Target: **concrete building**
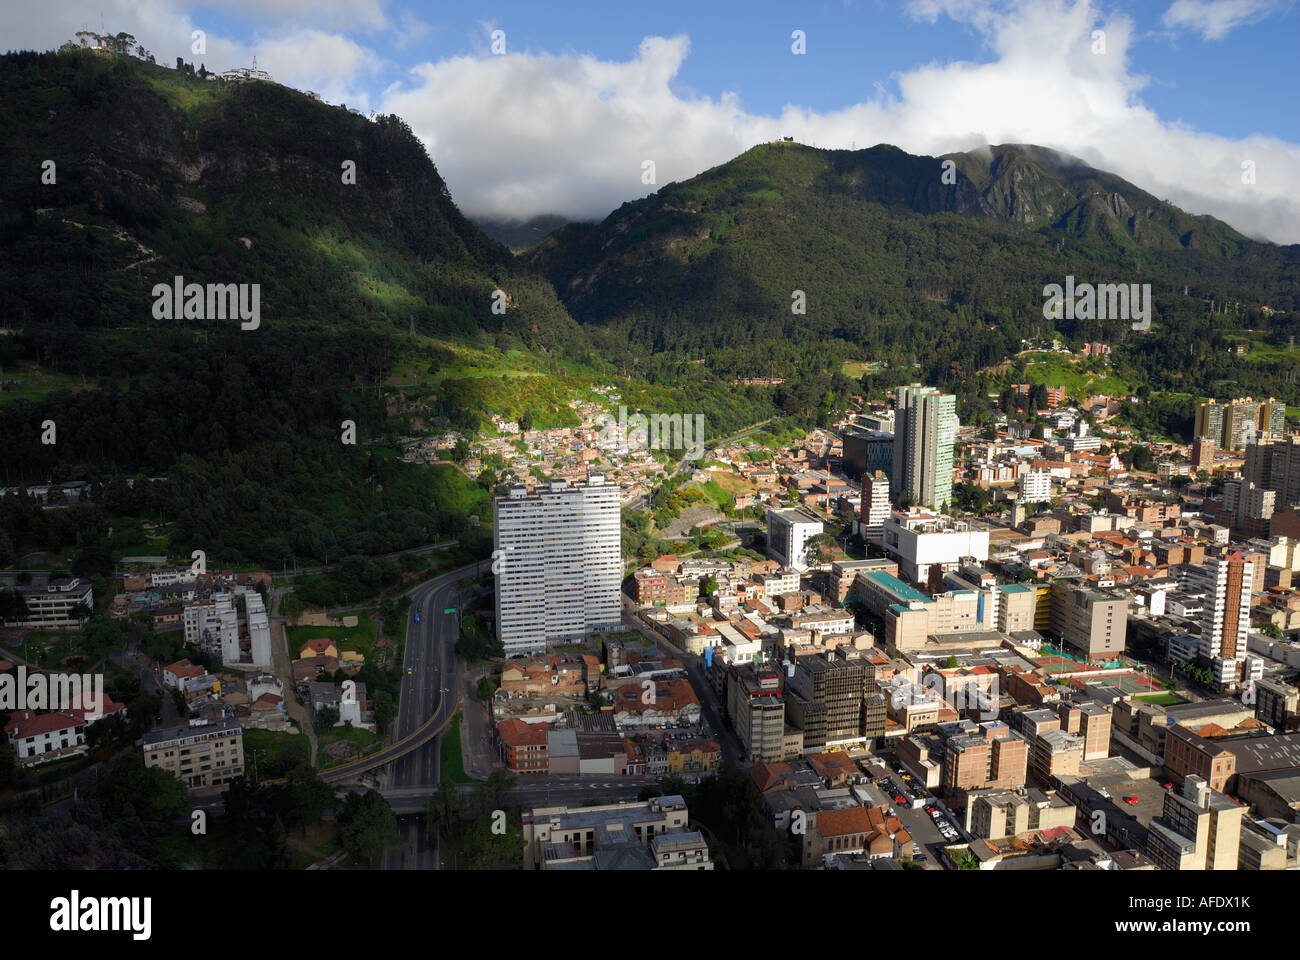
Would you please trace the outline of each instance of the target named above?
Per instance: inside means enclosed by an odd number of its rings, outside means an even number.
[[[1146,853],[1156,864],[1159,870],[1237,870],[1243,818],[1247,808],[1213,789],[1199,776],[1189,776],[1180,790],[1166,790],[1162,815],[1150,822]]]
[[[926,584],[933,568],[937,567],[939,572],[950,572],[969,562],[983,564],[989,558],[989,531],[962,520],[922,510],[913,510],[908,512],[895,512],[885,521],[882,540],[886,553],[898,562],[902,577],[915,583]]]
[[[1020,502],[1028,504],[1047,502],[1051,499],[1052,483],[1051,474],[1045,471],[1030,471],[1021,475],[1017,481]]]
[[[243,775],[244,767],[242,732],[238,721],[231,716],[217,722],[198,725],[184,725],[155,730],[145,734],[142,748],[145,766],[166,769],[191,788],[206,788],[229,783]]]
[[[250,647],[248,663],[258,669],[269,669],[272,664],[271,638],[268,615],[261,595],[255,591],[246,591],[244,597]]]
[[[727,711],[748,760],[752,762],[779,762],[785,758],[785,712],[781,676],[777,671],[751,664],[726,668]]]
[[[884,525],[891,512],[889,477],[883,472],[877,469],[873,474],[866,476],[862,482],[859,533],[866,542],[879,542],[883,535]]]
[[[1089,659],[1113,660],[1123,653],[1126,638],[1129,597],[1115,592],[1105,592],[1081,586],[1069,579],[1059,579],[1052,584],[1051,593],[1050,629],[1067,645],[1078,651]]]
[[[969,792],[966,813],[966,830],[974,837],[995,840],[1061,827],[1072,828],[1077,814],[1074,805],[1056,795],[1054,791],[1043,791],[1032,788],[1021,791],[999,790],[978,790]]]
[[[1039,733],[1031,743],[1029,753],[1029,770],[1041,783],[1048,784],[1063,776],[1074,776],[1078,774],[1083,757],[1084,743],[1083,738],[1060,729],[1047,729]]]
[[[803,733],[803,753],[818,753],[829,745],[841,745],[853,742],[868,742],[885,734],[886,703],[879,690],[873,665],[866,660],[832,658],[819,654],[799,657],[787,674],[785,684],[786,720]]]
[[[554,870],[671,869],[713,870],[706,844],[698,832],[689,830],[689,816],[684,798],[670,794],[639,803],[623,803],[584,807],[551,806],[526,811],[522,818],[524,869]]]
[[[767,556],[783,566],[802,573],[808,569],[806,552],[808,541],[822,533],[825,525],[816,515],[806,508],[797,508],[768,510],[766,515],[767,525]]]
[[[953,481],[952,459],[957,427],[955,395],[942,394],[935,388],[913,385],[896,389],[895,412],[895,439],[893,455],[893,469],[890,474],[892,495],[895,500],[905,495],[915,504],[942,511],[951,501]]]
[[[93,593],[90,582],[77,577],[51,578],[44,586],[22,586],[14,588],[25,602],[26,610],[22,616],[0,620],[0,627],[21,627],[46,630],[79,630],[90,617],[94,602]]]
[[[497,628],[507,656],[545,650],[548,644],[582,639],[594,631],[616,629],[621,620],[620,583],[622,577],[619,487],[605,483],[602,475],[591,475],[586,485],[573,487],[563,480],[553,480],[532,494],[520,485],[494,502]]]
[[[1300,723],[1300,691],[1296,687],[1277,680],[1256,680],[1252,686],[1256,700],[1256,718],[1279,732],[1285,732],[1295,729]]]

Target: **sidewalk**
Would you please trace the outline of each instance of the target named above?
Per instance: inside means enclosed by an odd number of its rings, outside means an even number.
[[[478,679],[491,673],[492,667],[480,667],[466,673],[462,679],[464,693],[460,739],[463,766],[467,774],[476,779],[486,779],[492,771],[502,767],[491,748],[490,741],[491,722],[488,713],[489,707],[478,700],[476,688]]]

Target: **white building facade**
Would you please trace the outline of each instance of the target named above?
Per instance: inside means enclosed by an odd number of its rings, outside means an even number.
[[[495,531],[496,614],[499,634],[507,656],[544,651],[548,644],[581,639],[594,631],[616,629],[621,621],[620,586],[623,571],[621,559],[620,488],[604,482],[603,476],[593,474],[583,487],[555,479],[531,494],[520,485],[494,503]]]

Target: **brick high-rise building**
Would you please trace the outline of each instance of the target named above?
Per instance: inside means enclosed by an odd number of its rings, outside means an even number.
[[[1232,686],[1240,682],[1246,653],[1250,619],[1249,614],[1253,581],[1253,565],[1246,561],[1241,551],[1235,551],[1224,557],[1209,557],[1204,565],[1189,570],[1189,581],[1197,585],[1206,592],[1202,616],[1198,653],[1210,661],[1216,681],[1222,687]]]

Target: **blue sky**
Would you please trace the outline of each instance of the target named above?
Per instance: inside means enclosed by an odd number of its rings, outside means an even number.
[[[1294,0],[1166,0],[1125,4],[1075,0],[851,0],[807,5],[754,0],[746,2],[401,2],[397,0],[97,0],[91,5],[55,0],[0,12],[0,25],[11,46],[52,47],[86,23],[131,31],[168,64],[179,54],[221,70],[257,57],[276,79],[362,109],[401,113],[425,141],[457,200],[470,214],[602,216],[620,203],[724,161],[757,141],[786,133],[818,146],[863,147],[886,140],[918,154],[970,148],[982,142],[1031,141],[1073,152],[1193,211],[1214,213],[1253,235],[1300,242],[1300,114],[1293,99],[1300,86],[1300,10]],[[206,56],[190,54],[191,30],[205,30]],[[806,35],[806,54],[793,54],[791,33],[798,28]],[[494,56],[490,33],[505,33],[505,56]],[[644,161],[656,162],[656,183],[641,183]],[[1099,53],[1092,31],[1105,30],[1105,49]],[[1244,164],[1252,165],[1253,182],[1242,183]]]

